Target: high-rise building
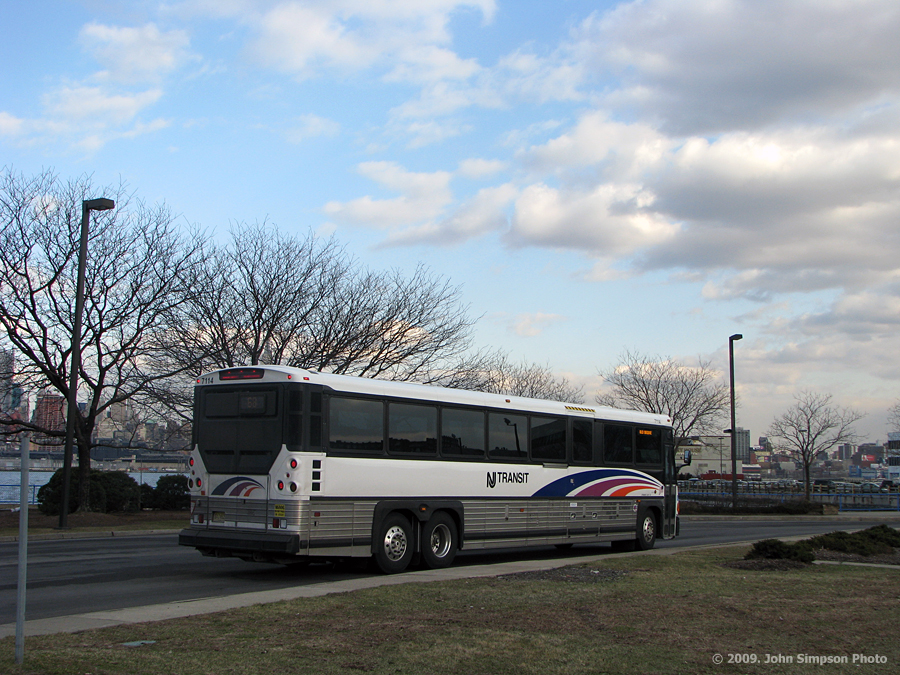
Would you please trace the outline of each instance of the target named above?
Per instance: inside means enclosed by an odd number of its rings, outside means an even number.
[[[735,432],[735,452],[737,460],[746,463],[750,463],[750,454],[751,450],[750,437],[750,430],[739,427],[736,427]]]

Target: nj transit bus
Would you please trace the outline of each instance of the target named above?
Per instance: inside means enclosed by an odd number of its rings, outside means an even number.
[[[191,524],[179,534],[179,544],[194,547],[205,555],[288,564],[320,559],[371,557],[384,573],[400,573],[412,564],[438,569],[451,565],[458,551],[607,542],[622,550],[652,548],[657,538],[673,538],[679,531],[673,428],[667,416],[323,373],[281,366],[260,366],[219,370],[199,377],[195,388],[190,466]]]

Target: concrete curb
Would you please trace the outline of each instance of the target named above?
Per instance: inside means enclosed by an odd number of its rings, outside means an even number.
[[[172,534],[177,535],[183,528],[168,530],[111,530],[89,531],[63,531],[50,533],[28,534],[28,541],[46,541],[51,540],[117,537],[127,537]],[[16,535],[0,537],[0,543],[14,543],[19,541],[20,537]]]

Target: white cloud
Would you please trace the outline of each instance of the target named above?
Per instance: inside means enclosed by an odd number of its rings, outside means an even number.
[[[99,76],[122,82],[132,83],[158,80],[161,76],[178,68],[189,56],[188,50],[189,40],[187,33],[181,30],[162,32],[152,23],[137,27],[119,27],[92,23],[83,27],[79,39],[105,69]]]
[[[507,168],[508,164],[502,160],[488,160],[480,158],[469,158],[459,162],[458,172],[461,176],[472,179],[480,179],[500,172]]]
[[[558,314],[537,312],[538,313],[523,313],[516,316],[512,321],[510,325],[510,329],[519,336],[526,337],[534,337],[541,334],[548,326],[565,320],[564,316]]]
[[[308,114],[299,117],[296,121],[297,123],[285,132],[284,136],[290,143],[300,143],[310,138],[325,137],[332,137],[338,135],[341,129],[340,124],[332,120],[312,114]]]
[[[438,216],[453,199],[449,186],[451,174],[447,172],[418,173],[410,172],[394,162],[366,162],[358,166],[360,173],[392,191],[402,193],[398,198],[380,199],[367,196],[346,202],[331,201],[325,205],[324,212],[336,222],[390,229],[430,220]]]
[[[4,135],[13,136],[19,135],[24,129],[25,125],[25,121],[10,114],[0,110],[0,134]]]
[[[425,244],[433,246],[438,245],[453,245],[497,231],[505,231],[508,227],[507,210],[518,193],[517,188],[510,183],[499,186],[482,189],[473,197],[462,204],[444,219],[401,228],[392,233],[385,242],[385,246]]]
[[[284,3],[273,8],[260,19],[258,27],[261,36],[251,45],[252,53],[265,64],[300,75],[308,75],[320,64],[331,67],[345,67],[362,68],[378,55],[374,45],[365,43],[351,31],[347,30],[338,17],[327,8],[302,5],[298,3]]]
[[[243,11],[243,20],[254,28],[256,35],[250,45],[251,52],[263,63],[302,78],[313,76],[325,70],[365,71],[375,67],[389,67],[386,79],[396,81],[431,82],[445,78],[455,79],[468,77],[479,69],[473,61],[461,59],[445,47],[451,42],[447,27],[451,12],[466,8],[478,9],[488,22],[495,12],[494,0],[446,0],[425,3],[416,1],[397,2],[344,0],[335,2],[281,2],[258,15],[250,9]]]
[[[66,86],[45,96],[44,102],[48,112],[52,117],[70,122],[88,122],[93,126],[107,124],[121,124],[129,122],[141,111],[161,98],[163,92],[157,88],[131,95],[125,94],[109,94],[99,87],[78,86],[70,87]]]
[[[507,239],[511,244],[521,246],[544,246],[594,252],[604,255],[632,256],[639,248],[661,244],[677,235],[680,226],[647,209],[640,208],[653,204],[653,195],[636,184],[615,184],[603,183],[584,191],[558,189],[544,184],[533,184],[524,189],[516,202],[512,226]]]
[[[609,120],[607,112],[593,111],[582,116],[572,130],[537,147],[533,147],[519,156],[525,166],[533,171],[562,174],[588,166],[600,166],[611,180],[622,181],[642,176],[645,171],[656,168],[677,143],[674,139],[667,138],[649,125],[642,123],[627,124]]]

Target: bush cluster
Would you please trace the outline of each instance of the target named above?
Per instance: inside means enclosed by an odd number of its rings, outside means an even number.
[[[807,546],[805,542],[787,543],[777,539],[767,539],[755,543],[750,551],[746,554],[745,559],[780,559],[795,560],[806,563],[813,563],[814,556],[811,548]]]
[[[746,555],[745,559],[767,558],[797,560],[807,563],[813,562],[815,550],[823,549],[865,556],[891,553],[894,548],[900,548],[900,532],[884,524],[852,533],[836,531],[794,543],[788,543],[775,539],[768,539],[757,542]]]
[[[155,488],[145,484],[141,485],[125,472],[107,472],[91,469],[90,476],[88,510],[101,513],[137,511],[146,508],[166,510],[177,510],[189,508],[188,480],[184,475],[168,475],[160,477]],[[59,515],[62,497],[63,469],[58,469],[47,483],[39,489],[37,496],[38,508],[44,515]],[[74,512],[77,507],[77,492],[78,486],[77,471],[72,471],[70,478],[69,503],[69,512]]]

